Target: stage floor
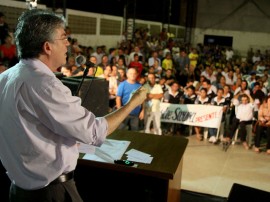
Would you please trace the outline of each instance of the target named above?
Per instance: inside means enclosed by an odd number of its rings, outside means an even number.
[[[195,135],[187,137],[189,141],[184,157],[181,188],[187,190],[225,197],[228,197],[233,183],[237,183],[270,192],[270,155],[268,155],[264,152],[258,154],[251,150],[245,150],[242,145],[239,144],[231,145],[225,153],[222,148],[221,144],[214,145],[205,141],[197,141]]]

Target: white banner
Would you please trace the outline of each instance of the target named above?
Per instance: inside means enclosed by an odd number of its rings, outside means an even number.
[[[188,104],[182,105],[178,104],[162,103],[160,104],[161,116],[161,122],[179,123],[187,125],[206,127],[213,128],[219,128],[221,122],[223,111],[223,107],[221,106],[206,105],[198,104]]]

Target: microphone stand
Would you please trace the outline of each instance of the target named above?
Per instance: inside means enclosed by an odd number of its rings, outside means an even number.
[[[86,76],[87,76],[90,66],[86,65],[82,78],[82,79],[79,84],[79,85],[75,94],[75,96],[78,96],[80,90]]]

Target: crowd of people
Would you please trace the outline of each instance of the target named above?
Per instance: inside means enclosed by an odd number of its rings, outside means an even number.
[[[132,40],[128,40],[125,31],[116,46],[108,49],[105,44],[95,47],[81,45],[73,35],[70,27],[66,27],[66,32],[69,43],[67,63],[56,70],[66,76],[82,76],[86,66],[76,64],[77,55],[83,55],[96,66],[89,68],[87,75],[106,79],[109,84],[109,96],[108,113],[124,106],[132,92],[142,86],[146,88],[148,92],[147,98],[143,105],[135,109],[119,127],[134,130],[142,130],[147,133],[162,134],[186,134],[189,127],[179,124],[169,124],[161,123],[159,107],[161,102],[166,102],[176,104],[202,104],[223,106],[222,124],[220,130],[213,128],[208,128],[208,142],[216,143],[222,140],[227,144],[231,143],[237,129],[239,128],[239,135],[244,147],[248,150],[253,144],[256,152],[261,151],[260,144],[262,138],[266,138],[267,146],[267,153],[270,153],[270,139],[268,118],[267,109],[267,97],[270,90],[270,80],[269,76],[270,66],[270,54],[267,49],[263,54],[260,50],[253,51],[253,49],[248,50],[246,57],[240,57],[236,55],[232,47],[223,47],[216,44],[201,44],[193,45],[181,42],[171,36],[164,27],[159,35],[152,35],[148,29],[136,29]],[[258,125],[253,143],[247,142],[246,137],[247,132],[245,126],[249,124],[256,125],[255,123],[262,120],[267,123]],[[203,134],[204,128],[194,127],[194,132],[198,140],[203,140]],[[10,34],[3,44],[10,43]],[[219,131],[219,135],[215,134]]]
[[[220,129],[208,128],[208,142],[215,143],[222,141],[226,144],[230,144],[237,130],[244,149],[249,149],[254,145],[254,151],[261,152],[260,143],[262,138],[266,138],[266,144],[267,153],[270,153],[270,134],[265,130],[270,122],[262,126],[260,123],[253,142],[247,141],[247,131],[246,126],[250,124],[255,125],[256,121],[261,121],[262,117],[258,115],[265,104],[270,88],[269,68],[270,62],[270,56],[267,50],[263,54],[259,49],[255,52],[251,49],[247,52],[247,57],[243,58],[237,57],[232,48],[209,44],[205,45],[199,44],[192,46],[170,38],[165,29],[158,35],[152,36],[147,29],[137,29],[132,40],[128,40],[123,36],[116,47],[109,48],[106,52],[106,46],[99,46],[94,50],[80,46],[78,53],[77,44],[70,58],[74,62],[62,67],[60,71],[70,68],[70,75],[81,75],[85,68],[78,72],[72,73],[76,66],[74,58],[79,54],[83,54],[96,65],[88,71],[89,76],[103,77],[109,81],[109,93],[110,99],[109,110],[114,110],[125,104],[129,96],[137,85],[143,85],[148,91],[148,96],[143,106],[127,118],[120,128],[127,128],[133,130],[142,130],[147,133],[160,134],[187,134],[189,130],[187,126],[179,124],[160,123],[160,103],[165,102],[176,104],[205,104],[223,106],[223,115]],[[203,140],[203,132],[207,129],[200,127],[194,127],[194,132],[198,140]]]

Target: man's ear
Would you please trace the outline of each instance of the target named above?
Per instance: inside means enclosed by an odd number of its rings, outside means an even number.
[[[44,53],[50,55],[51,53],[51,43],[49,42],[45,42],[43,45],[43,49]]]

